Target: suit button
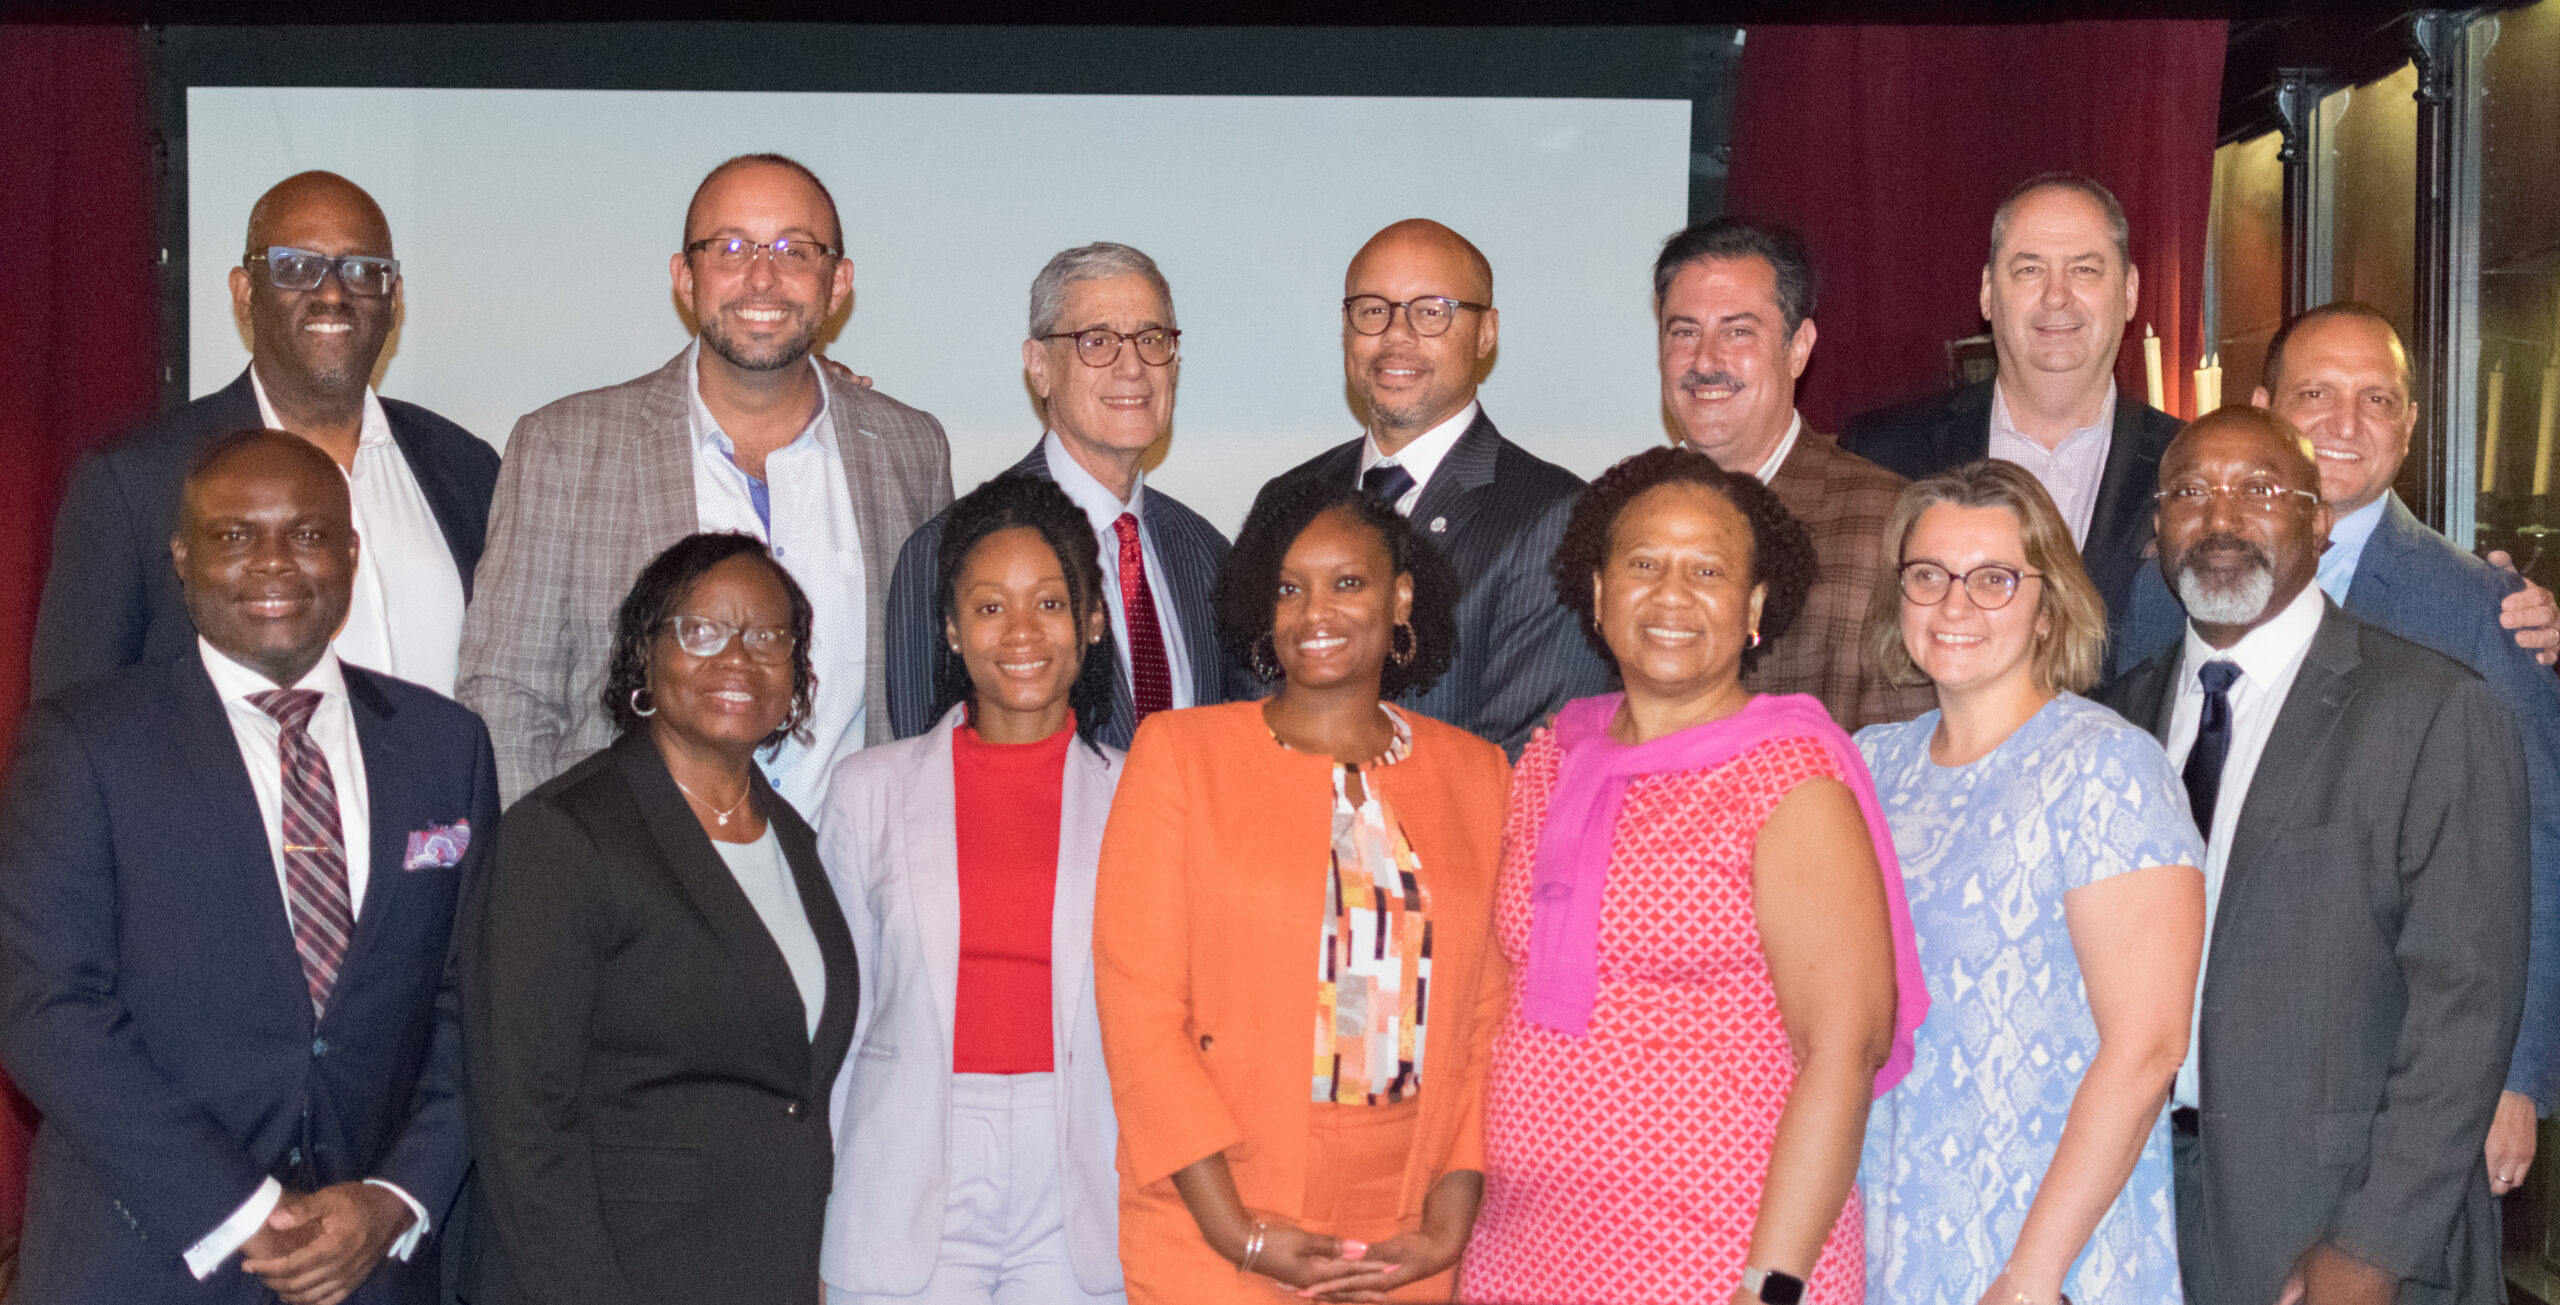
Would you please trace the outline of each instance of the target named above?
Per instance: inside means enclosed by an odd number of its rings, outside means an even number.
[[[325,1038],[315,1038],[312,1044],[312,1053],[315,1057],[327,1055],[328,1045]]]
[[[786,1104],[784,1111],[786,1116],[795,1120],[802,1118],[805,1112],[802,1102],[795,1100]]]
[[[1214,1040],[1212,1035],[1204,1034],[1199,1037],[1198,1044],[1200,1049],[1205,1052],[1211,1050]]]

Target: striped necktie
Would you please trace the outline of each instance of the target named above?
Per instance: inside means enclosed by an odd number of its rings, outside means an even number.
[[[330,764],[307,728],[323,696],[314,689],[277,689],[250,695],[250,701],[279,722],[282,777],[282,841],[288,907],[295,944],[302,960],[316,1021],[324,1012],[348,948],[354,924],[339,809]]]

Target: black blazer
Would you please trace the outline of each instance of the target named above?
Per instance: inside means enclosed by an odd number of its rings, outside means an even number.
[[[2110,441],[2082,560],[2107,607],[2111,629],[2122,627],[2138,576],[2154,543],[2154,502],[2160,457],[2182,426],[2178,419],[2118,392]],[[1850,417],[1838,438],[1841,446],[1912,480],[1988,456],[1993,381],[1985,380],[1947,393]]]
[[[2235,828],[2211,929],[2200,1004],[2201,1192],[2200,1238],[2181,1237],[2180,1262],[2189,1300],[2201,1305],[2259,1305],[2273,1300],[2299,1253],[2324,1238],[2398,1278],[2403,1305],[2491,1305],[2504,1300],[2497,1212],[2481,1150],[2509,1065],[2525,991],[2529,896],[2525,765],[2512,715],[2469,669],[2325,604],[2321,624],[2276,718]],[[2097,700],[2166,738],[2182,641],[2100,690]]]
[[[128,664],[167,660],[192,649],[196,632],[175,578],[169,550],[185,471],[200,449],[220,436],[263,425],[248,369],[226,388],[155,418],[75,465],[58,510],[50,566],[40,601],[31,655],[31,696],[39,698]],[[384,397],[381,401],[393,436],[441,529],[469,599],[501,458],[494,449],[451,422],[415,405]]]
[[[348,665],[344,675],[366,778],[371,827],[369,876],[351,944],[324,1016],[316,1021],[262,818],[225,711],[198,656],[126,669],[33,706],[25,722],[0,858],[0,1060],[44,1116],[34,1142],[16,1299],[53,1305],[127,1305],[131,1302],[273,1303],[275,1297],[231,1260],[199,1284],[185,1270],[182,1253],[234,1213],[269,1176],[299,1191],[376,1176],[402,1186],[429,1212],[431,1239],[406,1263],[386,1259],[349,1300],[364,1305],[428,1305],[437,1300],[439,1243],[467,1167],[458,1001],[450,963],[457,911],[495,829],[498,795],[488,736],[475,715],[429,690]],[[468,819],[471,843],[457,864],[404,868],[409,835]]]
[[[1439,547],[1460,580],[1458,648],[1451,669],[1427,692],[1403,698],[1403,704],[1502,746],[1515,758],[1533,731],[1567,700],[1608,691],[1612,677],[1568,611],[1558,603],[1550,566],[1573,502],[1583,485],[1582,479],[1505,439],[1481,409],[1425,485],[1410,518],[1418,534]],[[1364,437],[1336,446],[1283,475],[1357,485]]]
[[[688,807],[645,731],[635,731],[531,792],[510,807],[488,876],[467,908],[462,953],[479,1235],[464,1297],[477,1305],[810,1304],[819,1292],[818,1260],[834,1155],[827,1119],[832,1083],[851,1042],[859,992],[854,945],[819,861],[811,828],[751,770],[751,800],[773,825],[826,962],[826,994],[814,1041],[784,956]]]
[[[1146,491],[1142,527],[1166,573],[1162,610],[1184,639],[1197,707],[1251,695],[1249,681],[1219,650],[1211,606],[1217,574],[1231,545],[1225,536],[1193,510],[1150,486]],[[892,582],[886,620],[888,693],[893,731],[901,739],[924,734],[940,721],[933,694],[942,663],[951,657],[934,599],[942,535],[948,514],[947,507],[920,526],[900,549]],[[1125,674],[1115,674],[1111,719],[1093,736],[1100,742],[1125,749],[1134,735],[1134,701]],[[1036,443],[1029,455],[998,475],[1050,479],[1043,448]],[[1116,583],[1116,558],[1100,558],[1106,583]],[[1113,653],[1127,664],[1114,638]]]

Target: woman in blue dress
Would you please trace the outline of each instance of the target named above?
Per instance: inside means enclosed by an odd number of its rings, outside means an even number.
[[[1933,1007],[1918,1035],[1913,1071],[1872,1109],[1859,1175],[1867,1212],[1867,1301],[1895,1305],[2153,1305],[2180,1300],[2166,1099],[2185,1054],[2205,930],[2203,852],[2178,777],[2149,733],[2077,694],[2095,679],[2105,632],[2104,606],[2050,497],[2025,469],[1986,460],[1918,481],[1905,491],[1883,533],[1891,552],[1869,611],[1868,638],[1888,672],[1935,682],[1941,708],[1908,723],[1873,726],[1857,734],[1894,835]]]

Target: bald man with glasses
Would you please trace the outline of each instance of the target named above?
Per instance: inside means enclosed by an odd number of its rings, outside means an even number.
[[[244,257],[229,275],[235,310],[251,327],[252,362],[229,386],[154,419],[78,464],[64,493],[32,651],[32,694],[38,699],[126,666],[191,653],[197,636],[168,553],[185,468],[214,439],[244,429],[275,428],[299,435],[330,455],[347,477],[361,550],[348,617],[333,646],[344,660],[449,694],[455,689],[460,637],[499,468],[498,453],[463,428],[421,407],[376,395],[370,381],[400,311],[402,279],[386,217],[364,189],[333,173],[312,171],[284,179],[258,200],[250,212]]]

